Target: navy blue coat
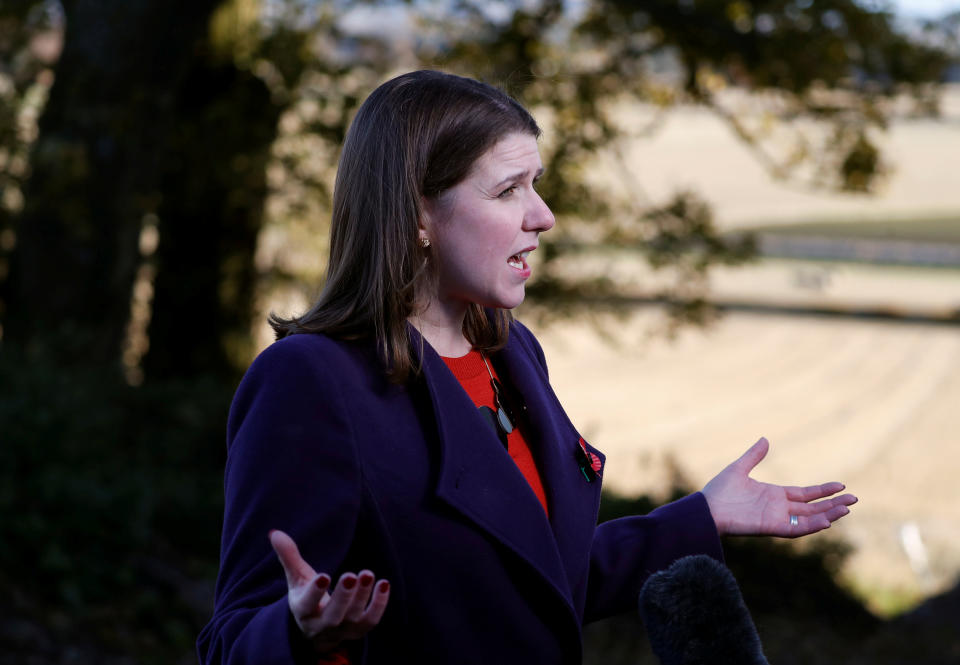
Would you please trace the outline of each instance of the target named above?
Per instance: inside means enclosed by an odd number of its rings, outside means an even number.
[[[268,542],[268,530],[281,529],[293,536],[307,562],[336,580],[340,573],[368,568],[391,582],[391,597],[382,621],[355,649],[355,660],[370,664],[580,664],[582,655],[581,627],[584,622],[633,609],[645,578],[687,554],[706,553],[722,560],[721,544],[704,498],[700,492],[645,515],[596,524],[601,482],[588,482],[575,457],[580,438],[550,387],[542,350],[529,330],[514,322],[507,347],[493,356],[501,376],[519,392],[527,418],[527,436],[543,477],[550,512],[549,520],[530,486],[450,371],[429,345],[424,343],[422,377],[405,387],[388,383],[370,343],[335,340],[321,335],[299,334],[274,343],[255,360],[238,388],[229,416],[222,551],[214,615],[197,642],[201,662],[262,665],[316,662],[288,611],[284,573]]]

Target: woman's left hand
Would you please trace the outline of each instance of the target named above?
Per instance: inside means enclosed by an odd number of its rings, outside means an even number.
[[[803,536],[828,528],[830,524],[849,513],[849,506],[857,502],[857,497],[851,494],[830,497],[845,488],[842,483],[835,482],[805,487],[790,487],[758,482],[749,477],[750,472],[766,455],[769,449],[769,442],[763,437],[737,460],[728,466],[707,484],[702,491],[707,501],[720,535],[771,535],[791,538]]]

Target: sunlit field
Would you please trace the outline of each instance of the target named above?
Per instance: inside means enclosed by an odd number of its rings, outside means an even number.
[[[713,269],[709,299],[727,308],[720,321],[705,329],[682,329],[672,342],[660,333],[663,314],[652,308],[637,309],[625,317],[555,323],[537,330],[545,349],[554,388],[581,433],[609,455],[604,486],[627,495],[664,493],[674,481],[696,489],[762,435],[772,441],[771,453],[755,474],[758,479],[797,485],[839,479],[861,498],[852,515],[816,538],[838,539],[853,547],[844,569],[844,582],[880,614],[893,614],[957,582],[960,572],[960,326],[960,265],[912,265],[910,251],[905,265],[857,259],[858,243],[902,243],[898,247],[960,249],[960,90],[953,88],[944,97],[945,124],[899,116],[878,142],[897,166],[872,196],[815,192],[772,179],[718,120],[695,108],[675,116],[651,139],[639,142],[628,152],[634,178],[654,200],[682,186],[698,192],[713,206],[718,225],[728,231],[753,230],[774,241],[822,237],[828,246],[848,240],[853,248],[843,259],[769,257],[743,267]],[[611,248],[599,248],[572,259],[568,269],[587,275],[604,275],[629,292],[642,292],[658,278],[636,258]]]

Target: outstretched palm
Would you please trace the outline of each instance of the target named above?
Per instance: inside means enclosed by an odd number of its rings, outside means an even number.
[[[335,589],[330,590],[331,578],[325,573],[318,573],[302,557],[294,540],[282,531],[274,530],[269,533],[270,542],[282,565],[288,585],[288,604],[292,615],[302,633],[312,641],[318,652],[327,653],[338,647],[343,641],[358,639],[375,627],[384,613],[389,596],[389,583],[383,580],[376,584],[373,572],[365,569],[356,574],[350,572],[342,574]]]
[[[831,523],[849,513],[849,506],[857,502],[857,498],[851,494],[831,496],[844,489],[843,483],[835,482],[805,487],[783,486],[759,482],[749,477],[750,473],[766,455],[769,449],[769,442],[762,438],[737,460],[728,466],[707,484],[703,490],[720,535],[770,535],[793,538],[810,534],[829,527]]]

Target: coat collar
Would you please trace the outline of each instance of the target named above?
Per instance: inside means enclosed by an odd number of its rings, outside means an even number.
[[[599,503],[600,481],[588,483],[579,470],[574,453],[580,438],[568,420],[548,383],[545,371],[531,351],[526,330],[513,326],[507,347],[493,357],[499,370],[523,399],[531,431],[526,433],[542,474],[550,512],[549,521],[528,483],[438,354],[412,329],[413,346],[421,356],[424,379],[433,405],[440,445],[440,467],[436,490],[437,496],[518,555],[552,586],[579,622],[579,613],[574,607],[571,586],[586,570]]]

